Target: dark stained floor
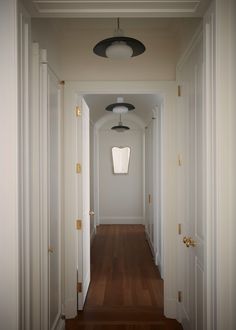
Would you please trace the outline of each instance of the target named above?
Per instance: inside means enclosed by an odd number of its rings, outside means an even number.
[[[158,270],[154,264],[148,244],[145,238],[144,226],[139,225],[100,225],[97,230],[97,234],[94,240],[91,253],[91,269],[92,278],[85,306],[84,311],[79,313],[77,318],[66,321],[66,329],[97,330],[176,330],[182,329],[181,325],[175,320],[166,319],[163,314],[163,283]]]

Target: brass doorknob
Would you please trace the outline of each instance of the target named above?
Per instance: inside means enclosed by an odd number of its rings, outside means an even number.
[[[89,215],[92,216],[96,215],[95,214],[94,211],[89,211]]]
[[[183,243],[187,246],[185,247],[191,247],[189,246],[195,247],[196,246],[196,242],[190,237],[186,237],[186,235],[183,239]]]
[[[183,238],[183,243],[186,244],[188,240],[188,239],[185,235]]]
[[[196,246],[196,242],[190,237],[189,236],[188,243],[188,248],[190,246],[195,247]]]
[[[52,247],[49,247],[48,250],[49,253],[53,253],[54,251]]]

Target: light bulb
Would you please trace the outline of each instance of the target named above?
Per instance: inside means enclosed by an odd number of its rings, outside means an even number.
[[[122,41],[114,42],[109,46],[107,47],[106,51],[106,55],[108,58],[117,59],[124,59],[132,57],[133,53],[133,52],[132,48]]]
[[[128,112],[128,108],[126,106],[122,106],[118,105],[114,107],[112,111],[113,111],[113,113],[119,114],[123,114]]]

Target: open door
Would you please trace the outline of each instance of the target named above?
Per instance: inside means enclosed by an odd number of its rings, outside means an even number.
[[[205,152],[204,129],[203,87],[202,45],[202,40],[200,37],[195,47],[186,64],[181,68],[178,77],[181,82],[180,94],[178,98],[178,142],[179,148],[178,171],[178,218],[179,222],[178,249],[178,288],[179,286],[178,299],[179,319],[183,326],[184,330],[190,330],[206,329],[206,313],[204,312],[205,296],[205,281],[207,268],[205,250],[206,223],[205,218],[206,213],[205,208],[206,193],[205,186],[205,163],[204,156]]]
[[[79,163],[77,165],[78,179],[78,183],[77,187],[78,191],[78,213],[80,218],[77,223],[78,228],[78,269],[77,267],[78,275],[78,309],[82,310],[85,302],[90,282],[90,207],[90,168],[89,155],[90,151],[89,132],[89,109],[84,99],[82,97],[79,103],[81,104],[78,108],[77,135],[77,151]]]

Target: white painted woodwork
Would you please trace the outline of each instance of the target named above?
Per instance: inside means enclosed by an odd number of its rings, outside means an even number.
[[[0,155],[1,159],[0,164],[1,181],[0,198],[1,202],[0,213],[1,222],[0,239],[0,262],[1,266],[0,277],[0,292],[1,302],[0,313],[1,327],[10,330],[16,330],[20,329],[20,293],[21,289],[20,276],[20,245],[19,236],[22,229],[19,222],[20,218],[20,212],[18,203],[20,194],[18,185],[19,181],[19,140],[19,123],[18,112],[20,105],[18,102],[18,71],[17,26],[17,1],[4,0],[0,2],[0,42],[3,46],[1,50],[0,71],[1,71],[0,90],[1,107],[0,114]]]
[[[148,237],[149,244],[150,244],[153,255],[156,253],[156,248],[154,244],[154,231],[155,233],[154,224],[154,205],[157,201],[153,199],[154,189],[154,181],[153,183],[154,175],[154,167],[153,160],[154,162],[153,147],[154,143],[153,138],[153,120],[147,127],[146,129],[145,140],[145,175],[146,173],[145,184],[146,184],[145,191],[146,218],[145,221],[146,233]]]
[[[153,254],[155,262],[158,267],[162,277],[163,277],[163,235],[162,230],[163,226],[162,221],[163,221],[162,214],[162,172],[161,168],[162,160],[162,127],[161,120],[162,116],[161,109],[161,103],[159,108],[153,109],[152,120],[146,128],[145,133],[145,182],[146,186],[145,191],[145,206],[146,214],[145,225],[147,238]]]
[[[182,291],[182,302],[179,303],[179,318],[185,329],[205,329],[206,325],[206,317],[204,312],[205,292],[204,294],[205,271],[205,235],[206,231],[205,220],[205,202],[206,198],[205,185],[205,141],[203,140],[204,132],[203,74],[203,41],[202,32],[200,31],[183,59],[177,68],[177,74],[178,84],[180,85],[181,93],[177,100],[178,104],[178,155],[176,155],[176,164],[178,167],[178,211],[177,215],[178,221],[181,225],[181,235],[176,231],[178,239],[178,290]],[[196,243],[195,247],[186,247],[183,242],[183,236],[192,238]]]
[[[92,120],[91,119],[91,110],[90,112],[90,130],[89,128],[90,134],[90,210],[94,212],[95,206],[95,142],[96,144],[95,137],[94,124]],[[90,216],[90,230],[91,244],[92,242],[92,241],[95,236],[96,230],[96,222],[95,220],[96,216],[95,214]]]
[[[82,229],[78,231],[77,236],[78,240],[77,247],[78,263],[77,267],[78,271],[78,282],[82,282],[82,292],[78,294],[78,309],[82,311],[87,294],[91,276],[90,273],[90,217],[89,213],[90,209],[90,138],[89,127],[90,129],[89,115],[89,109],[85,101],[82,97],[79,97],[79,104],[81,111],[81,116],[77,117],[77,134],[76,138],[78,162],[81,164],[81,173],[77,173],[78,179],[77,177],[78,200],[77,205],[78,219],[82,219]]]
[[[176,86],[175,82],[139,81],[73,81],[68,81],[65,85],[64,137],[65,159],[64,167],[65,189],[65,252],[65,313],[67,318],[72,318],[76,316],[77,308],[77,295],[75,290],[77,281],[77,238],[74,219],[78,217],[77,210],[77,185],[75,169],[75,164],[78,162],[76,150],[76,131],[75,108],[77,104],[77,94],[81,95],[105,93],[112,94],[116,93],[125,94],[147,93],[154,94],[160,94],[164,96],[163,109],[163,133],[162,178],[164,183],[162,193],[162,204],[163,228],[163,266],[164,288],[164,311],[166,316],[176,318],[177,314],[176,305],[176,299],[177,285],[176,276],[177,256],[175,253],[177,249],[176,238],[176,182],[177,178],[176,155],[177,150],[176,143],[176,110],[175,106],[176,94]],[[98,136],[95,130],[95,139]]]
[[[206,232],[205,257],[207,261],[204,282],[205,298],[206,328],[212,330],[216,329],[216,276],[217,276],[215,267],[216,257],[216,241],[215,232],[216,204],[216,194],[217,190],[216,181],[216,167],[215,161],[216,141],[215,118],[215,79],[214,75],[215,65],[215,21],[214,6],[212,5],[209,9],[204,18],[203,30],[204,36],[204,51],[203,55],[204,63],[204,105],[205,117],[204,124],[205,131],[203,135],[205,142],[205,161],[206,167],[205,174],[206,196],[205,209],[206,225],[205,223]]]
[[[58,325],[63,324],[60,319],[61,313],[61,277],[62,273],[61,266],[61,164],[61,97],[62,89],[57,78],[50,68],[47,58],[46,50],[40,50],[39,45],[35,42],[32,46],[32,76],[31,131],[30,129],[31,143],[31,190],[32,205],[31,212],[31,233],[32,237],[31,244],[31,312],[31,328],[36,329],[56,329]]]
[[[63,0],[65,1],[37,0],[25,0],[25,3],[30,3],[32,10],[32,14],[39,16],[76,17],[125,17],[129,16],[134,17],[140,17],[179,16],[197,16],[201,15],[209,1],[205,0],[174,0],[176,1],[154,0],[139,1],[125,0],[112,1],[102,0],[89,1],[83,0],[71,1]]]
[[[20,257],[20,264],[21,262],[20,273],[21,296],[20,303],[20,325],[22,329],[29,330],[30,328],[30,287],[31,283],[30,278],[30,204],[31,200],[30,195],[30,141],[29,137],[30,129],[29,123],[30,117],[30,112],[29,101],[30,97],[29,90],[29,70],[30,64],[29,60],[30,56],[30,19],[23,7],[19,5],[18,10],[18,37],[20,41],[18,50],[19,76],[20,87],[19,96],[19,166],[19,190],[20,194],[19,198],[20,226],[21,227],[19,235],[21,248]]]
[[[48,141],[49,147],[48,153],[49,187],[49,223],[48,227],[49,233],[48,237],[49,257],[49,328],[54,330],[61,316],[61,235],[61,159],[61,100],[61,90],[59,82],[57,78],[49,68],[48,73],[48,89],[47,93],[48,101]]]
[[[31,326],[34,329],[40,329],[41,322],[40,315],[40,309],[41,289],[40,285],[41,281],[40,264],[40,252],[41,254],[40,245],[40,221],[41,223],[40,214],[40,170],[39,166],[40,152],[40,128],[39,124],[40,120],[39,99],[40,85],[40,58],[39,45],[36,43],[32,43],[32,57],[31,61],[32,65],[31,80],[32,78],[31,103],[30,130],[31,146],[30,153],[31,175],[31,184],[33,188],[31,191],[31,207],[30,211],[31,223],[31,243],[31,261],[31,308],[30,312],[32,321]]]

